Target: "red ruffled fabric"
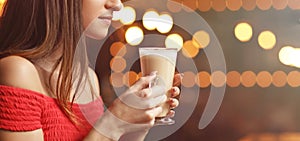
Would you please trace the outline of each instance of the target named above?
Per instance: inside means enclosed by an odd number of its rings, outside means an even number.
[[[55,99],[33,91],[25,89],[8,86],[0,85],[0,129],[18,132],[26,131],[30,131],[38,129],[42,129],[44,134],[44,141],[79,141],[83,139],[88,133],[91,130],[92,126],[96,121],[102,115],[104,110],[103,105],[102,99],[98,99],[94,101],[87,104],[73,104],[72,108],[74,112],[79,118],[79,123],[76,127],[71,121],[63,112],[59,107]]]

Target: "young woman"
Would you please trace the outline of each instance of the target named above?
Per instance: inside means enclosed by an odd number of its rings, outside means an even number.
[[[173,109],[178,106],[178,100],[173,98],[166,99],[163,88],[157,87],[155,91],[147,87],[150,82],[156,78],[155,72],[148,76],[143,77],[118,98],[113,103],[104,113],[103,103],[99,93],[99,87],[97,77],[92,69],[88,68],[87,55],[84,48],[76,46],[81,44],[82,37],[86,36],[97,39],[101,39],[106,36],[109,27],[111,22],[113,11],[119,11],[122,7],[122,3],[118,0],[6,0],[0,22],[0,141],[39,141],[43,140],[76,141],[82,140],[91,141],[117,140],[130,135],[133,140],[143,139],[148,130],[154,125],[154,119],[162,110],[158,105],[167,101]],[[142,108],[129,106],[128,98],[133,98],[142,100]],[[179,87],[174,87],[169,91],[173,97],[179,95]],[[175,78],[180,81],[180,76],[176,74]],[[174,111],[171,111],[169,116],[174,115]]]

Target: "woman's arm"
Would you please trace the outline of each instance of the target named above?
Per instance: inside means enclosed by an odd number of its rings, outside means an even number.
[[[33,64],[24,58],[16,56],[8,56],[10,57],[2,58],[0,61],[0,84],[3,85],[13,86],[27,89],[39,92],[42,92],[41,88],[41,84],[39,82],[39,77],[37,72]],[[43,132],[42,129],[32,130],[34,131],[19,132],[15,132],[2,129],[0,129],[0,141],[21,141],[25,140],[36,141],[42,141],[44,140],[43,136]]]
[[[3,141],[21,141],[25,140],[32,141],[42,141],[44,140],[43,136],[43,132],[42,129],[39,129],[37,130],[25,132],[13,132],[4,130],[0,130],[0,140]]]

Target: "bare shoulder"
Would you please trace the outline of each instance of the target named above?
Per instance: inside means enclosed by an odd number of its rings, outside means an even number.
[[[13,86],[16,87],[23,88],[39,92],[42,92],[42,88],[41,88],[39,76],[38,72],[35,67],[34,64],[25,58],[18,56],[7,56],[9,57],[1,58],[0,61],[0,84],[3,85]]]

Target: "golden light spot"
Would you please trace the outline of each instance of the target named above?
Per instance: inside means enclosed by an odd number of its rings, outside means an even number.
[[[278,10],[282,10],[286,8],[288,4],[288,0],[273,0],[273,7]]]
[[[140,79],[142,76],[142,72],[140,72],[136,75],[138,75],[138,79]]]
[[[171,34],[169,35],[168,35],[165,41],[165,44],[166,48],[177,48],[179,52],[179,50],[183,47],[183,38],[178,34]]]
[[[206,87],[210,86],[211,80],[210,75],[209,73],[205,71],[202,71],[198,73],[196,77],[196,84],[201,88],[208,88]]]
[[[260,33],[258,37],[258,42],[261,47],[266,50],[270,50],[271,49],[275,46],[276,42],[276,36],[270,31],[264,31]]]
[[[126,72],[123,77],[123,83],[128,87],[132,86],[138,79],[139,78],[136,72],[132,71],[128,71],[130,72]]]
[[[147,30],[155,30],[158,24],[159,15],[156,11],[152,10],[148,10],[150,11],[145,12],[145,14],[144,14],[142,19],[143,25]]]
[[[197,0],[182,0],[182,3],[184,7],[183,8],[184,10],[188,12],[192,12],[196,10],[197,8]]]
[[[253,31],[252,26],[248,23],[244,22],[240,22],[242,23],[237,24],[234,30],[235,37],[242,42],[246,42],[250,40],[251,39],[253,35]]]
[[[293,71],[288,74],[287,79],[288,84],[292,87],[299,87],[300,85],[300,72],[298,71]]]
[[[288,6],[293,10],[295,10],[300,9],[300,4],[299,0],[288,0]]]
[[[0,16],[2,16],[3,8],[4,4],[6,1],[7,0],[0,0]]]
[[[274,72],[272,76],[273,80],[273,85],[277,87],[282,87],[286,85],[287,81],[287,76],[285,72],[281,71],[278,71]]]
[[[220,12],[225,10],[226,6],[226,4],[225,0],[211,0],[212,2],[212,8],[216,11]]]
[[[272,0],[256,0],[257,7],[261,9],[262,10],[266,10],[270,9],[270,8],[272,5]]]
[[[300,134],[296,132],[285,132],[281,133],[267,133],[251,134],[247,135],[238,140],[239,141],[299,141],[300,139]]]
[[[212,6],[212,4],[211,0],[198,0],[198,9],[203,12],[206,12],[210,10]]]
[[[123,57],[117,56],[113,58],[112,58],[110,62],[110,67],[112,71],[117,72],[122,72],[126,67],[126,61]]]
[[[294,53],[294,48],[290,46],[284,46],[286,47],[282,47],[279,52],[279,58],[280,62],[284,64],[285,65],[293,65],[294,61],[295,61],[294,59],[295,57],[293,56],[298,55]]]
[[[120,11],[115,11],[113,14],[113,20],[115,21],[119,20],[122,24],[127,25],[129,25],[133,23],[136,19],[136,13],[135,9],[129,6],[127,6],[123,7]]]
[[[170,16],[172,15],[170,15],[166,13],[167,14],[162,14],[160,15],[158,20],[159,20],[157,25],[156,27],[157,31],[159,31],[161,33],[167,33],[172,29],[173,25],[173,18]]]
[[[185,42],[183,46],[182,51],[183,55],[187,57],[188,58],[193,58],[198,55],[199,51],[199,50],[198,48],[194,46],[193,42],[190,40],[189,40]]]
[[[299,68],[300,68],[300,60],[299,62],[300,58],[300,48],[294,48],[293,52],[289,55],[292,55],[290,57],[292,61],[291,67],[292,66]]]
[[[236,11],[240,9],[242,5],[242,1],[240,0],[227,0],[226,2],[227,8],[231,10],[232,11]]]
[[[257,83],[260,87],[265,88],[270,86],[272,82],[272,77],[270,73],[266,71],[261,71],[263,72],[259,72],[257,75],[257,78],[256,79]]]
[[[256,5],[256,0],[242,0],[242,6],[245,10],[250,11],[254,9],[255,9]]]
[[[181,3],[173,2],[175,1],[168,0],[167,2],[167,6],[168,10],[174,13],[176,13],[180,12],[182,8]]]
[[[124,56],[126,53],[127,52],[126,47],[122,42],[116,42],[112,44],[110,48],[110,54],[113,56]]]
[[[211,84],[216,87],[220,87],[224,86],[225,83],[226,85],[226,74],[225,76],[224,72],[218,71],[216,71],[212,73],[211,78]]]
[[[207,47],[210,42],[210,37],[208,33],[206,31],[200,30],[201,31],[197,31],[193,36],[192,39],[192,43],[193,43],[195,47],[199,48],[203,48]]]
[[[122,82],[123,76],[123,74],[121,73],[112,73],[110,76],[110,83],[111,83],[113,87],[122,87],[123,85],[123,80]]]
[[[182,85],[185,87],[189,88],[194,86],[195,84],[195,74],[192,72],[191,72],[187,71],[189,72],[184,72],[184,76],[182,80]]]
[[[277,140],[282,141],[299,141],[300,139],[300,133],[296,132],[284,132],[286,133],[282,133],[279,135],[279,139]]]
[[[128,44],[132,45],[133,46],[139,45],[143,40],[144,39],[144,35],[143,31],[140,27],[134,26],[132,27],[131,27],[128,29],[127,30],[125,34],[125,38]]]
[[[237,87],[239,86],[241,82],[241,78],[240,78],[241,76],[239,72],[235,71],[231,71],[227,73],[227,77],[226,81],[228,86],[233,87]]]
[[[246,71],[242,73],[241,78],[241,84],[246,87],[251,87],[255,85],[256,81],[256,74],[254,72],[250,71]]]

